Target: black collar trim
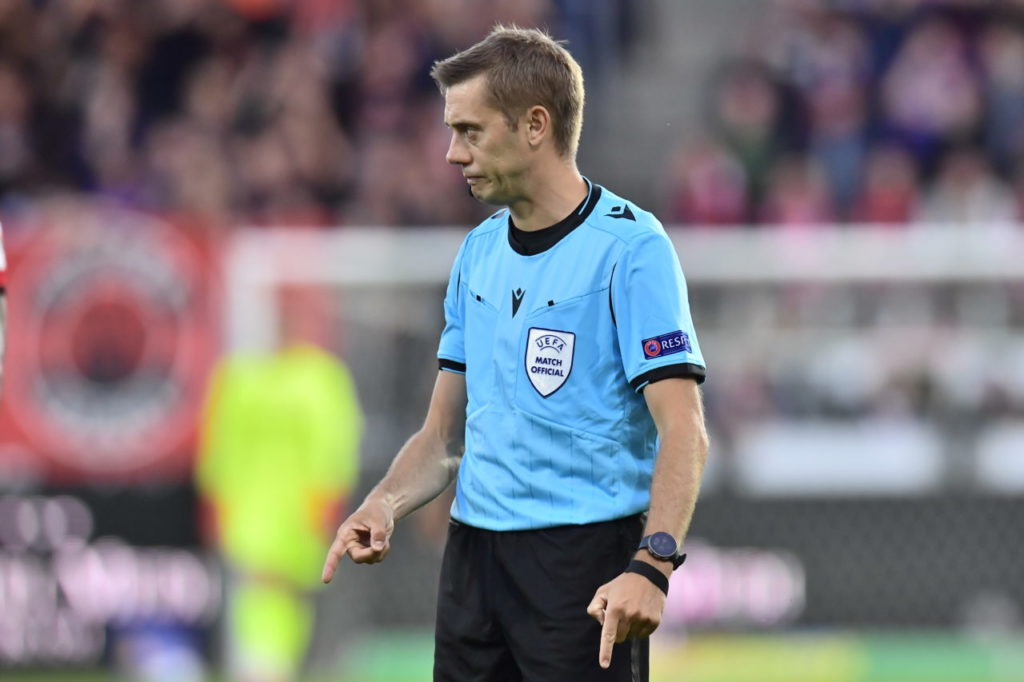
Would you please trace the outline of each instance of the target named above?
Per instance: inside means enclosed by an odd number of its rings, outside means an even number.
[[[578,206],[565,218],[554,225],[540,230],[530,231],[521,230],[514,225],[511,214],[508,217],[508,241],[510,246],[516,253],[526,256],[536,255],[551,248],[588,218],[600,199],[602,188],[593,184],[589,179],[584,178],[588,188],[588,194]]]

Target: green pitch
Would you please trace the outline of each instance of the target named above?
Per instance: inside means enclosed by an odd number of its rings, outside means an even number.
[[[656,636],[652,648],[652,682],[924,682],[1024,682],[1024,634],[984,638],[968,638],[949,633],[892,631],[859,633],[845,632],[768,634],[762,635],[696,635],[685,641],[674,642],[666,636]],[[343,658],[339,670],[307,676],[301,682],[430,682],[432,663],[432,635],[428,632],[383,634],[363,640],[347,642],[346,648],[351,654]],[[58,672],[36,673],[14,672],[0,669],[2,682],[127,682],[123,678],[99,672],[87,673]],[[222,677],[211,677],[205,682],[230,682]]]

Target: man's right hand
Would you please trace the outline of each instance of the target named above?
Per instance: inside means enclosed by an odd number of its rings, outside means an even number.
[[[367,500],[340,525],[326,558],[322,574],[323,583],[330,583],[338,565],[344,556],[348,555],[354,563],[376,563],[382,561],[390,550],[389,540],[394,528],[394,513],[389,505],[379,500]]]

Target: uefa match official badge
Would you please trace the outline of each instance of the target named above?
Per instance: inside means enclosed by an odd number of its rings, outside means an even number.
[[[571,371],[574,354],[575,334],[571,332],[530,327],[525,356],[525,369],[532,385],[542,397],[546,398],[558,390],[567,380]]]

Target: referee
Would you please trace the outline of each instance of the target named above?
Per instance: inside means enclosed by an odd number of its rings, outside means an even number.
[[[434,681],[457,682],[647,680],[648,636],[659,626],[671,573],[684,559],[679,550],[693,512],[708,444],[698,386],[706,371],[689,312],[685,281],[671,242],[656,217],[579,174],[575,161],[584,104],[583,73],[568,52],[542,31],[498,26],[479,44],[435,64],[431,73],[445,98],[445,123],[453,132],[446,160],[460,167],[474,198],[503,208],[469,233],[454,262],[444,303],[446,324],[438,351],[440,367],[424,426],[401,449],[384,478],[338,530],[323,567],[323,580],[329,582],[345,554],[357,563],[376,563],[386,557],[394,524],[458,480],[439,586]]]

